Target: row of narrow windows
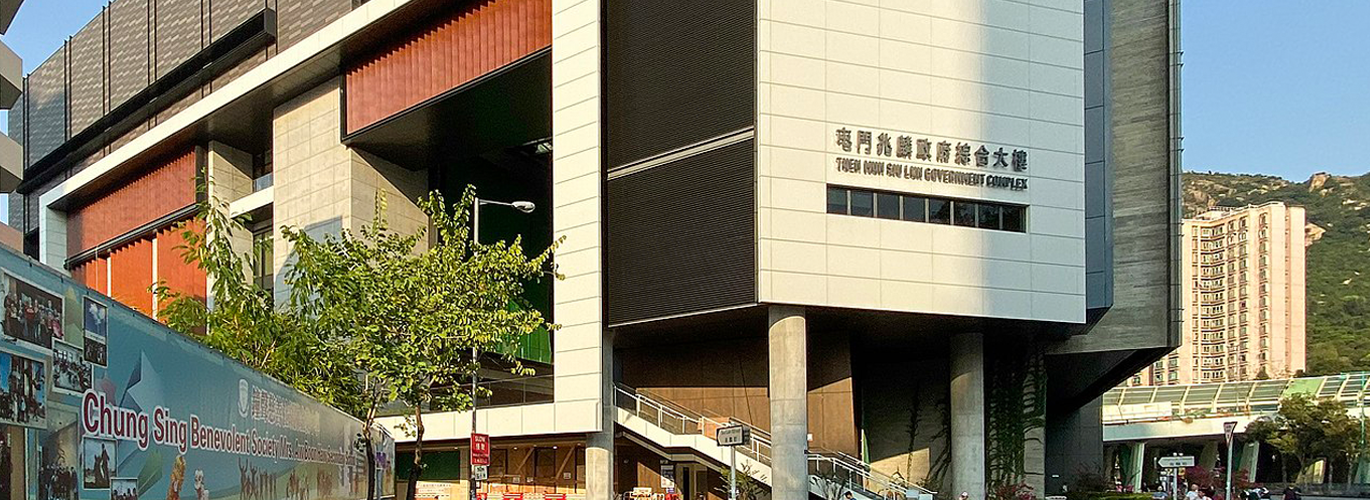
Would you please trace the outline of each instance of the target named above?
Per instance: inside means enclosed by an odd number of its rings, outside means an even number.
[[[835,186],[829,186],[827,192],[827,213],[834,214],[949,225],[1016,232],[1026,232],[1027,207],[1017,205],[909,195]]]

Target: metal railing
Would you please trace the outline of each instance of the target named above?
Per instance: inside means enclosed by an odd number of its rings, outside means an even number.
[[[743,425],[750,428],[751,442],[737,451],[743,455],[767,466],[771,465],[771,437],[769,433],[748,423],[733,418],[710,417],[663,399],[646,396],[627,386],[616,385],[616,405],[670,433],[678,435],[699,435],[712,438],[717,429],[731,425]],[[843,488],[870,498],[904,499],[911,493],[932,495],[932,491],[903,479],[886,475],[872,469],[860,459],[843,453],[818,450],[811,450],[807,456],[808,470],[813,482],[840,481]]]

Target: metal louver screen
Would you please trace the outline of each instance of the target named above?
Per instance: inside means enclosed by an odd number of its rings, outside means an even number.
[[[755,78],[756,38],[755,2],[728,0],[627,0],[607,3],[605,15],[606,25],[605,59],[607,110],[607,165],[610,169],[752,126],[755,121]]]
[[[611,324],[670,316],[754,303],[756,299],[756,258],[754,141],[748,140],[608,181],[606,316]]]

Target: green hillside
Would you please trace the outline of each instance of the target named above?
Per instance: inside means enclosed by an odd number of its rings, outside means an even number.
[[[1325,374],[1356,370],[1370,370],[1370,263],[1370,190],[1370,174],[1357,177],[1345,177],[1317,174],[1304,182],[1292,182],[1272,176],[1207,173],[1185,173],[1184,178],[1184,206],[1187,217],[1212,206],[1240,206],[1276,201],[1305,206],[1308,221],[1326,231],[1307,251],[1307,325],[1309,374]]]

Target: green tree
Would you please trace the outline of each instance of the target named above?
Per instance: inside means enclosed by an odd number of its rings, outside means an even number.
[[[1300,472],[1318,459],[1327,461],[1330,477],[1335,463],[1348,463],[1349,458],[1359,450],[1359,421],[1347,414],[1344,404],[1332,399],[1318,400],[1308,394],[1294,394],[1283,399],[1275,415],[1261,418],[1251,423],[1245,431],[1248,435],[1273,447],[1281,454],[1284,480],[1288,483],[1289,475],[1287,463],[1292,458]]]
[[[212,307],[195,297],[172,290],[161,283],[153,285],[161,307],[159,315],[171,329],[196,336],[204,343],[257,370],[268,374],[318,400],[360,417],[366,408],[360,381],[350,369],[352,364],[331,334],[294,310],[276,307],[271,292],[262,288],[247,275],[258,252],[241,251],[232,244],[235,237],[246,232],[242,221],[227,218],[227,204],[211,198],[200,203],[197,218],[179,227],[185,243],[179,247],[185,261],[205,272],[210,282],[209,291]],[[256,243],[270,245],[269,241]]]
[[[524,253],[520,238],[483,245],[472,240],[468,224],[475,189],[468,186],[460,203],[450,208],[436,191],[419,202],[435,231],[431,242],[425,231],[404,235],[391,230],[384,217],[385,199],[378,196],[375,219],[356,234],[346,230],[317,237],[297,228],[283,227],[281,233],[292,249],[284,280],[289,289],[288,299],[278,305],[270,294],[246,277],[253,254],[239,252],[232,246],[233,236],[243,229],[240,222],[226,218],[220,202],[209,202],[202,206],[203,235],[192,224],[185,226],[184,258],[204,270],[211,280],[211,306],[160,287],[167,324],[183,332],[203,331],[206,343],[317,398],[363,418],[369,429],[378,407],[397,400],[414,411],[407,419],[416,447],[406,498],[412,500],[422,467],[423,411],[469,411],[476,396],[467,385],[476,376],[481,352],[512,362],[515,372],[526,373],[513,356],[521,337],[539,329],[556,329],[522,298],[525,283],[543,278],[557,243],[530,258]],[[361,438],[369,459],[373,458],[369,434]]]

